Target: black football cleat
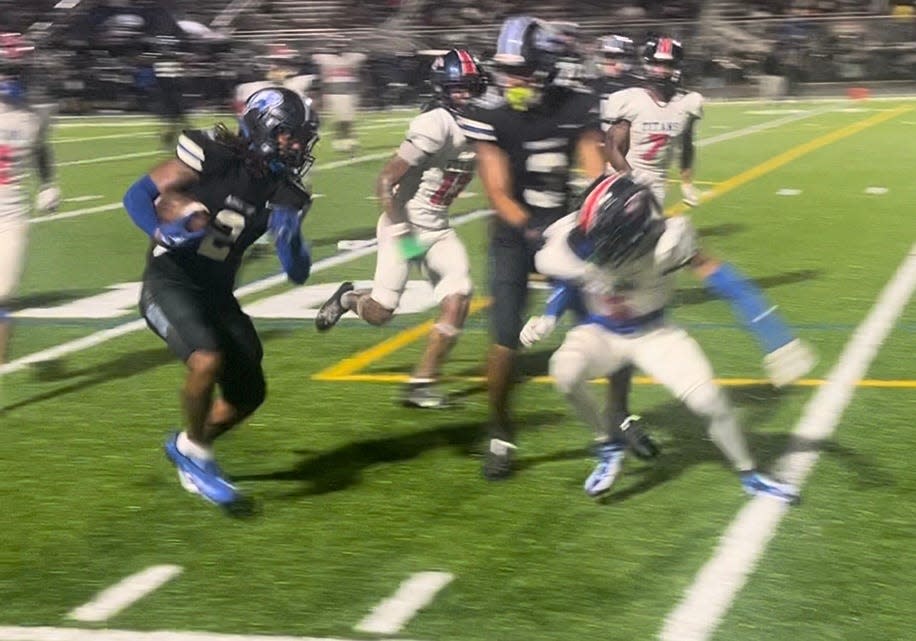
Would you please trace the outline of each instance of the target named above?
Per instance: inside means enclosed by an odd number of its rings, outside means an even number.
[[[518,448],[513,443],[495,438],[491,438],[485,456],[482,472],[484,477],[490,481],[496,481],[508,478],[513,474],[514,451]]]
[[[402,400],[402,405],[409,408],[428,409],[444,409],[450,406],[448,395],[437,389],[434,383],[428,382],[420,383],[408,383],[404,390]]]
[[[326,331],[333,327],[348,310],[344,308],[340,298],[347,292],[353,291],[354,287],[352,282],[348,281],[341,284],[331,297],[319,308],[315,320],[315,324],[318,331]]]

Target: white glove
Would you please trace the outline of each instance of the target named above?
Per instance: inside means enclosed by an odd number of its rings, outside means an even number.
[[[533,316],[525,324],[520,333],[520,340],[523,346],[527,348],[549,336],[556,327],[557,319],[553,316],[543,315],[545,316]]]
[[[37,194],[36,199],[36,206],[41,211],[53,211],[57,209],[60,201],[60,192],[59,188],[53,185],[48,185],[41,188]]]
[[[682,199],[685,204],[690,207],[694,207],[698,205],[700,200],[700,194],[693,184],[688,182],[681,182],[681,187]]]
[[[817,356],[809,345],[797,338],[768,354],[764,358],[764,367],[770,380],[775,387],[782,387],[793,383],[800,379],[811,371],[817,363]]]

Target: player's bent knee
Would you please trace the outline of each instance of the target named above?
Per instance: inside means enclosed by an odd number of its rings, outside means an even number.
[[[186,362],[187,367],[195,374],[215,378],[221,373],[223,366],[223,356],[219,351],[201,350],[195,350],[188,358]]]
[[[451,298],[460,298],[465,299],[469,298],[473,290],[473,285],[469,275],[466,272],[461,274],[447,274],[441,281],[437,283],[434,289],[434,294],[437,300],[443,305]]]
[[[357,303],[357,313],[360,318],[373,325],[383,325],[390,321],[393,315],[394,308],[388,308],[371,296],[361,296]]]
[[[706,381],[692,390],[684,399],[685,404],[695,414],[708,418],[713,418],[727,415],[732,412],[731,405],[723,390],[712,381]]]
[[[262,405],[266,399],[267,391],[265,378],[261,377],[260,379],[249,383],[246,387],[243,396],[233,403],[239,413],[239,419],[244,418],[254,413],[256,409]]]
[[[554,379],[556,388],[565,395],[569,394],[584,382],[586,375],[583,356],[578,353],[560,349],[551,356],[549,363],[549,373]]]

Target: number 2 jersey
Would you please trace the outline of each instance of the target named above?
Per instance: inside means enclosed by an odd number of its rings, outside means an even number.
[[[307,210],[311,198],[303,186],[291,176],[262,173],[249,167],[242,153],[230,145],[217,140],[214,130],[187,130],[178,138],[177,157],[200,175],[199,180],[185,191],[208,208],[211,219],[202,240],[171,251],[156,245],[150,263],[150,269],[169,272],[180,270],[196,284],[214,292],[231,293],[245,250],[266,232],[271,206],[280,205]]]
[[[617,121],[628,121],[630,125],[630,144],[626,159],[633,169],[649,172],[657,177],[662,177],[666,174],[678,142],[691,120],[702,118],[703,96],[697,92],[677,93],[668,103],[658,103],[646,87],[633,87],[609,94],[601,102],[601,126],[606,130]]]
[[[594,93],[565,88],[550,86],[539,104],[526,111],[513,110],[504,100],[491,97],[478,101],[458,121],[468,139],[495,144],[507,154],[511,167],[511,176],[515,198],[526,207],[531,217],[530,227],[543,229],[569,212],[572,193],[570,185],[571,159],[575,156],[576,144],[585,131],[599,128],[598,99]]]
[[[412,166],[399,183],[394,199],[396,206],[404,210],[410,223],[423,229],[440,230],[449,226],[448,207],[474,177],[476,154],[451,112],[440,106],[420,114],[411,121],[406,137],[396,153]]]

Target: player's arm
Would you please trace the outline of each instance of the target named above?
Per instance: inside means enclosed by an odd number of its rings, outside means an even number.
[[[311,194],[299,182],[287,181],[278,190],[270,206],[271,210],[267,226],[274,233],[276,253],[283,269],[290,281],[296,284],[304,284],[309,277],[312,264],[310,250],[301,233],[301,225],[312,204]]]
[[[35,169],[39,179],[39,189],[36,200],[37,208],[43,211],[53,211],[58,207],[60,199],[60,190],[55,184],[54,167],[52,150],[48,140],[48,119],[46,115],[40,114],[41,123],[34,143],[33,156],[35,163]]]
[[[509,157],[500,147],[493,143],[479,141],[475,143],[478,165],[478,173],[484,187],[485,192],[498,217],[511,226],[523,230],[527,225],[529,218],[529,214],[513,195],[513,187]]]
[[[588,180],[591,181],[605,173],[605,160],[602,148],[603,140],[602,135],[599,129],[590,128],[585,130],[579,138],[577,142],[577,155],[579,168]]]
[[[181,191],[199,180],[199,173],[179,159],[173,159],[164,162],[154,168],[147,174],[141,177],[130,186],[123,197],[123,205],[134,223],[149,236],[157,240],[160,224],[156,213],[155,202],[161,193],[168,191]]]
[[[626,158],[629,149],[630,137],[630,122],[626,120],[619,120],[610,126],[606,133],[605,142],[605,153],[607,160],[617,172],[631,172],[631,168]]]
[[[693,184],[693,168],[695,157],[695,146],[694,141],[695,125],[697,118],[693,117],[689,117],[682,135],[682,144],[680,164],[681,170],[681,186],[683,201],[689,206],[696,206],[699,202],[699,194]]]

